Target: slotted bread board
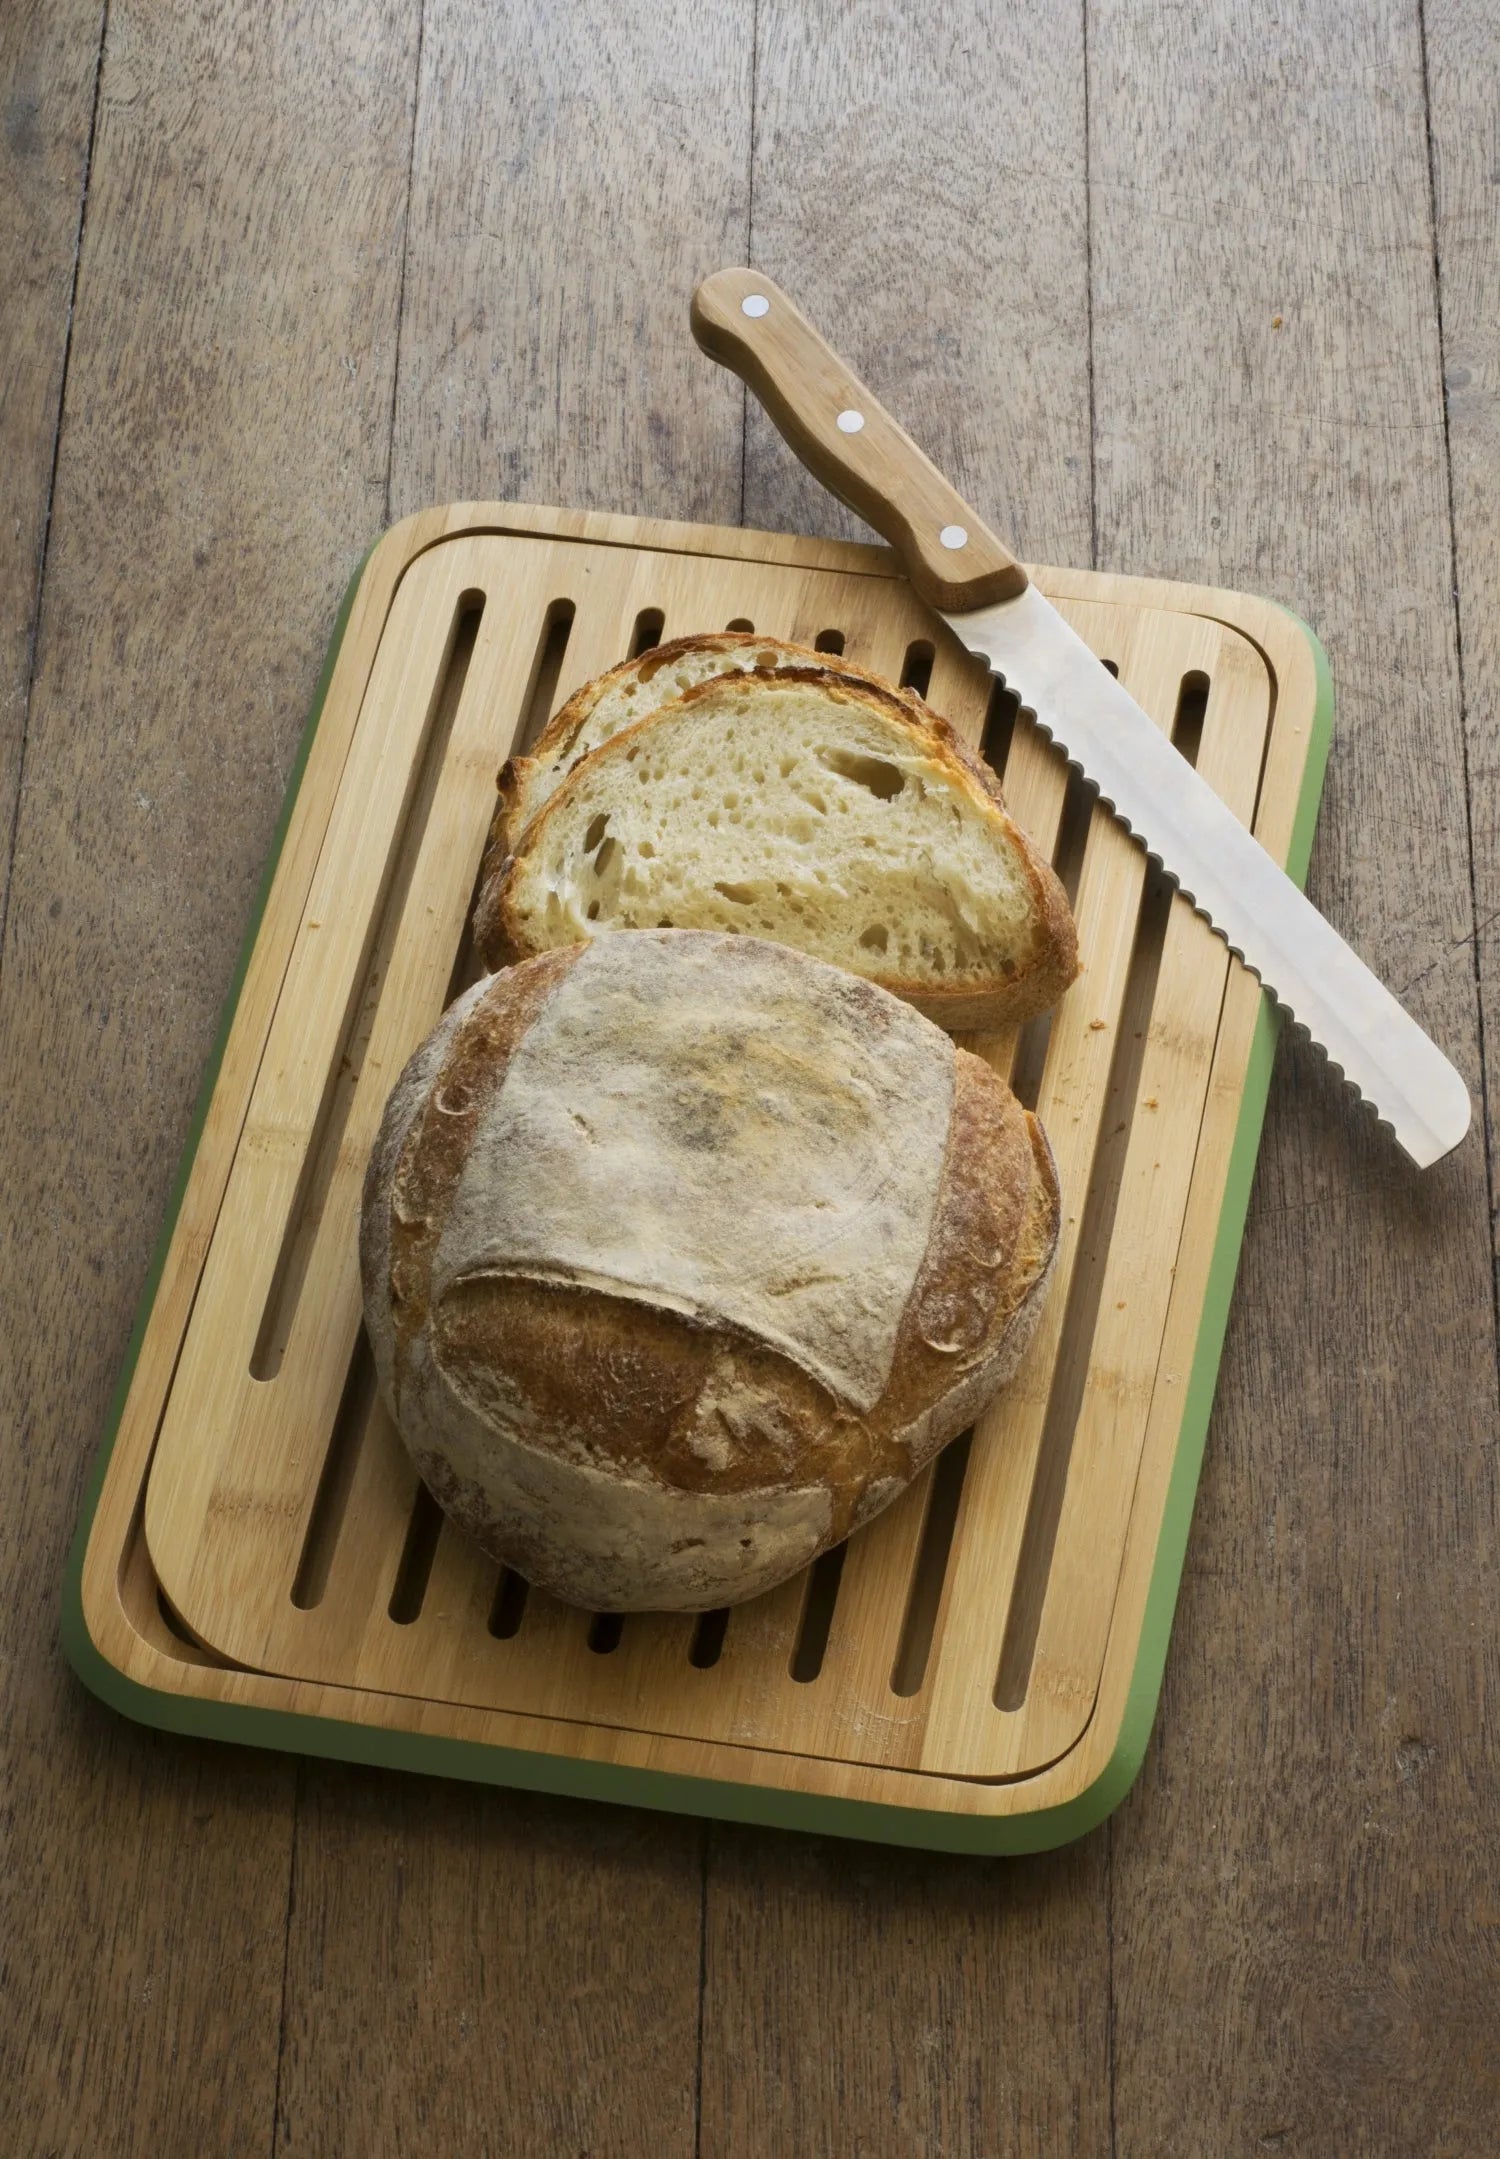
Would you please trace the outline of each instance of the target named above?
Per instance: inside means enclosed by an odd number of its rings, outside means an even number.
[[[157,1724],[505,1782],[967,1849],[1035,1849],[1081,1832],[1118,1800],[1138,1765],[1154,1708],[1268,1081],[1275,1029],[1255,983],[914,597],[884,549],[507,505],[467,505],[414,517],[385,535],[353,587],[294,783],[262,914],[238,982],[74,1558],[64,1632],[76,1666],[106,1699]],[[465,933],[499,765],[579,683],[646,643],[729,625],[814,644],[911,681],[1001,768],[1011,809],[1055,860],[1073,896],[1085,972],[1053,1016],[1020,1034],[969,1039],[1036,1105],[1057,1152],[1065,1215],[1055,1283],[1039,1335],[1002,1400],[876,1523],[794,1582],[727,1615],[609,1617],[568,1610],[493,1567],[436,1513],[378,1403],[361,1324],[355,1235],[362,1171],[390,1084],[472,969]],[[1037,581],[1277,858],[1303,872],[1329,732],[1327,675],[1311,633],[1269,602],[1181,585],[1040,569]]]

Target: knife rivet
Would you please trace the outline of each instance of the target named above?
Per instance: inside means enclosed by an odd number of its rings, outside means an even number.
[[[840,431],[850,435],[862,430],[865,424],[865,416],[857,410],[849,409],[838,414],[836,423]]]
[[[742,313],[748,317],[755,318],[764,317],[769,311],[770,303],[766,296],[759,294],[751,294],[743,299],[741,305]]]
[[[946,526],[940,530],[939,538],[943,547],[951,551],[962,549],[968,542],[968,533],[964,527],[955,524]]]

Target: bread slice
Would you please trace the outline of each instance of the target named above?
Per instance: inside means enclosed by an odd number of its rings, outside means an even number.
[[[460,1528],[534,1584],[593,1610],[705,1609],[759,1594],[784,1580],[891,1502],[1011,1376],[1038,1323],[1061,1224],[1056,1172],[1043,1130],[990,1067],[878,988],[763,940],[667,931],[576,944],[483,980],[459,999],[409,1064],[389,1100],[364,1187],[360,1247],[365,1313],[382,1394],[425,1482]]]
[[[872,980],[949,1028],[992,1027],[1050,1007],[1077,974],[1076,932],[1061,884],[1008,814],[993,776],[942,720],[882,685],[790,668],[710,679],[610,738],[575,766],[523,834],[516,853],[484,879],[475,923],[480,952],[492,967],[617,929],[679,928],[739,932],[780,942]]]
[[[529,755],[510,759],[498,777],[499,798],[490,836],[488,862],[494,865],[515,850],[521,835],[576,764],[617,733],[709,679],[738,672],[814,669],[885,687],[880,678],[839,656],[751,632],[729,631],[683,638],[652,648],[580,686],[543,730]],[[926,709],[913,692],[901,692],[920,716]]]

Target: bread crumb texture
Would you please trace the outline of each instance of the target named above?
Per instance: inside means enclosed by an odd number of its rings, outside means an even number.
[[[662,707],[717,677],[788,670],[811,671],[888,690],[878,677],[841,657],[754,633],[724,632],[695,635],[652,648],[606,672],[577,689],[543,730],[530,757],[511,761],[503,780],[504,828],[512,844],[583,758]],[[899,693],[919,715],[926,710],[914,692]]]
[[[517,912],[539,947],[572,942],[605,924],[629,929],[673,925],[778,937],[792,919],[800,949],[861,974],[937,975],[960,986],[988,980],[997,947],[1010,952],[1028,931],[1032,892],[1014,852],[996,845],[992,804],[956,785],[931,746],[827,685],[718,683],[630,741],[608,764],[582,769],[542,835],[516,895]]]
[[[574,762],[502,862],[490,860],[479,917],[483,946],[491,962],[531,955],[616,929],[697,928],[775,939],[913,999],[932,1016],[963,1026],[1025,1016],[1052,1003],[1077,973],[1076,936],[1061,885],[1008,815],[992,779],[939,718],[903,694],[806,669],[709,678]]]

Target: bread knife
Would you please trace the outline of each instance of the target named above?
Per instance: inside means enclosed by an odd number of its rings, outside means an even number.
[[[894,546],[916,591],[1001,681],[1183,894],[1390,1128],[1403,1151],[1420,1167],[1430,1166],[1460,1144],[1470,1124],[1470,1096],[1461,1075],[1030,581],[1024,569],[774,284],[757,270],[727,268],[707,278],[692,296],[692,329],[702,349],[747,382],[804,465]]]

